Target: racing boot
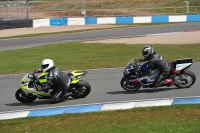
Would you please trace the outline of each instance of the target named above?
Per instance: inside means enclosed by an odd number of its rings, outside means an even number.
[[[167,86],[168,87],[172,85],[173,83],[172,79],[165,79],[165,80],[160,83],[159,83],[158,87]]]
[[[62,95],[63,101],[67,99],[69,96],[69,94],[67,94],[68,90],[68,88],[66,89],[64,89]]]
[[[63,91],[59,90],[58,89],[55,93],[55,95],[54,93],[51,99],[51,103],[54,104],[60,102],[64,101],[63,100],[63,94],[62,96]]]
[[[166,79],[165,81],[165,85],[169,87],[170,86],[173,84],[173,80],[171,79]]]

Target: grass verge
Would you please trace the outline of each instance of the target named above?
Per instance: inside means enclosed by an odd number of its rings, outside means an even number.
[[[16,119],[8,120],[0,120],[0,132],[3,133],[39,133],[37,132],[46,133],[81,133],[169,133],[173,132],[178,133],[199,133],[200,128],[199,124],[200,120],[200,105],[178,105],[176,106],[153,107],[141,108],[136,108],[128,110],[111,111],[103,112],[90,113],[80,114],[66,114],[53,116],[39,117],[32,117]]]
[[[129,61],[134,57],[142,57],[141,49],[145,45],[140,45],[136,44],[132,45],[120,44],[91,44],[76,42],[71,43],[53,44],[30,48],[14,50],[2,51],[0,53],[0,74],[23,73],[35,70],[35,69],[40,68],[41,61],[46,58],[50,58],[54,60],[57,67],[62,70],[84,69],[99,68],[105,68],[122,67],[126,65],[128,61]],[[200,44],[178,45],[167,45],[161,45],[154,45],[155,51],[159,53],[166,59],[170,61],[177,59],[186,58],[193,58],[195,62],[200,62],[200,52],[199,54]]]

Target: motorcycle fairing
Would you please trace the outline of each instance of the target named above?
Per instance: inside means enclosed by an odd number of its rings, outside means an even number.
[[[45,96],[52,97],[52,95],[46,92],[42,91],[36,91],[34,87],[28,87],[28,84],[24,85],[23,84],[20,88],[25,92],[30,93],[34,95],[41,96]]]
[[[138,79],[135,80],[137,80],[142,84],[149,85],[153,84],[154,80],[155,82],[156,76],[157,78],[160,72],[158,69],[153,69],[150,74],[149,74],[146,76],[144,76]],[[144,72],[148,70],[148,63],[146,63],[141,66],[141,70]]]
[[[29,81],[32,79],[28,78],[28,75],[30,74],[26,74],[23,78],[21,82],[21,86],[20,87],[24,92],[31,93],[35,95],[42,96],[47,96],[51,97],[51,94],[48,93],[43,91],[36,91],[36,90],[33,86],[29,86]]]
[[[44,72],[40,74],[38,78],[39,83],[43,84],[47,82],[47,78],[46,77],[48,74],[48,72]]]
[[[80,71],[74,70],[76,71],[73,71],[69,74],[71,74],[71,80],[72,78],[71,83],[72,84],[74,84],[79,82],[80,78],[84,76],[87,72],[85,71]]]
[[[143,64],[141,68],[141,71],[146,72],[148,69],[148,62],[147,62]]]
[[[158,76],[160,72],[158,69],[153,69],[149,75],[150,78],[154,78],[158,77]]]
[[[181,70],[188,67],[192,65],[193,61],[193,59],[189,58],[185,58],[187,59],[177,59],[175,62],[175,70]]]
[[[176,64],[176,69],[174,70],[181,70],[188,67],[189,66],[193,64],[191,63],[184,63],[182,64]]]
[[[125,72],[127,74],[131,74],[134,69],[134,66],[132,65],[130,65],[126,67]]]
[[[153,84],[153,82],[154,82],[156,77],[159,75],[160,71],[157,69],[156,69],[152,70],[152,71],[148,76],[144,76],[138,79],[142,84],[149,85]]]

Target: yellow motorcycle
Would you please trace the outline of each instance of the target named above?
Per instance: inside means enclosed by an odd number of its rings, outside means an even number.
[[[23,103],[30,103],[36,100],[37,99],[51,99],[52,95],[56,92],[56,86],[51,85],[53,86],[48,90],[44,91],[37,91],[38,82],[43,82],[40,80],[40,77],[44,76],[45,73],[39,74],[41,75],[37,75],[34,73],[30,72],[23,76],[23,79],[22,77],[20,88],[16,91],[15,96],[17,100]],[[66,74],[71,78],[70,87],[68,93],[64,96],[66,100],[69,96],[70,96],[76,99],[85,97],[90,93],[91,89],[91,87],[89,83],[83,80],[80,80],[80,78],[84,76],[87,72],[88,71],[76,71],[76,70]]]

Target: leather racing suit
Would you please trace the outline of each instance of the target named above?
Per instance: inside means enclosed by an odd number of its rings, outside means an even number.
[[[158,69],[160,72],[158,76],[155,80],[153,84],[154,87],[157,87],[165,85],[165,81],[164,80],[169,76],[171,69],[171,63],[170,63],[163,58],[163,57],[158,54],[159,53],[154,52],[154,53],[147,57],[141,60],[144,61],[148,61],[148,69],[146,73],[147,74],[149,74],[153,68]]]
[[[41,85],[41,91],[46,91],[51,88],[55,90],[52,91],[55,92],[51,95],[53,95],[51,99],[51,102],[54,103],[58,102],[62,100],[63,100],[63,96],[67,93],[70,85],[71,80],[69,76],[63,72],[58,69],[58,68],[54,66],[54,67],[49,70],[48,71],[41,74],[39,78],[38,83],[39,84]],[[36,71],[40,73],[42,71]]]

